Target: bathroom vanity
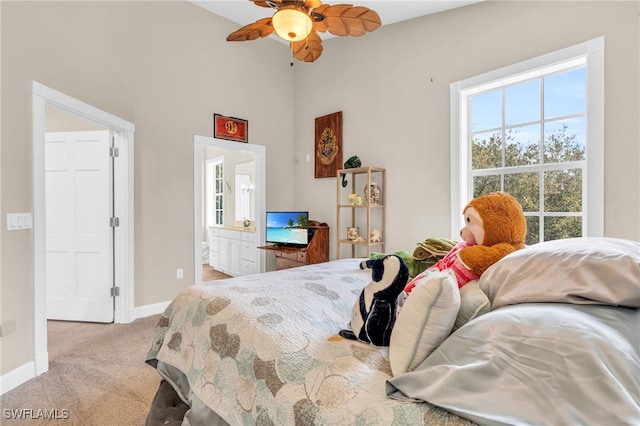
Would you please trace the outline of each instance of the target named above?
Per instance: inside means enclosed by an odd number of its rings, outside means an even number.
[[[209,245],[209,265],[219,271],[235,277],[239,276],[252,274],[256,272],[255,262],[256,258],[256,251],[255,230],[252,228],[247,229],[235,227],[208,227]]]

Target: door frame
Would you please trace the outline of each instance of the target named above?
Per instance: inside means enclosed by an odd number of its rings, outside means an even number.
[[[264,222],[266,218],[266,146],[235,142],[197,135],[193,135],[194,147],[194,231],[194,275],[195,285],[202,282],[202,237],[204,224],[203,217],[203,200],[204,160],[203,149],[208,148],[224,149],[226,150],[248,152],[255,154],[255,181],[254,185],[255,221],[255,237],[256,247],[265,245],[265,227]],[[265,250],[256,250],[256,273],[265,272]]]
[[[34,360],[36,376],[49,370],[47,343],[46,290],[46,258],[45,243],[46,239],[45,210],[45,106],[49,105],[97,123],[110,129],[114,136],[114,145],[119,151],[119,160],[115,161],[113,173],[114,203],[114,211],[120,222],[115,234],[113,243],[114,253],[114,281],[120,289],[120,296],[115,298],[114,309],[114,323],[131,323],[134,297],[134,209],[133,173],[134,169],[134,124],[124,120],[32,80],[32,144],[33,204],[33,234],[34,338]]]

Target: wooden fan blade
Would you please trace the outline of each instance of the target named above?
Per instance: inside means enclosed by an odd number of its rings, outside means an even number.
[[[305,0],[304,2],[304,6],[308,8],[313,9],[320,7],[322,4],[323,3],[319,0]]]
[[[248,0],[254,2],[255,5],[262,7],[271,8],[275,6],[273,5],[278,5],[282,3],[282,0],[271,0],[267,1],[259,0]]]
[[[311,31],[311,32],[306,39],[300,41],[289,43],[294,56],[300,61],[309,62],[314,62],[322,53],[323,48],[321,39],[315,31]]]
[[[274,30],[271,17],[267,17],[259,20],[254,23],[245,26],[233,32],[227,37],[227,41],[246,41],[269,36]]]
[[[328,31],[332,34],[338,36],[361,36],[376,29],[382,24],[379,15],[374,11],[366,7],[347,4],[340,4],[336,5],[323,5],[312,11],[315,18],[313,24],[315,30],[323,32]],[[322,15],[325,19],[319,19],[317,15]]]

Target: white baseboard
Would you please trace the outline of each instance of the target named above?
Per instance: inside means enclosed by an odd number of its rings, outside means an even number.
[[[132,311],[130,320],[133,321],[137,319],[146,317],[162,313],[170,303],[170,301],[162,302],[154,304],[141,306],[139,307],[134,307]]]
[[[36,376],[35,371],[35,365],[33,361],[31,361],[1,376],[0,377],[0,395],[5,393],[9,391],[30,380]]]

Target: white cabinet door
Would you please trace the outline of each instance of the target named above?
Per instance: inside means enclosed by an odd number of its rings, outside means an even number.
[[[219,246],[220,242],[219,241],[219,231],[213,228],[209,228],[209,265],[215,269],[220,271]]]
[[[242,260],[241,264],[242,270],[242,275],[247,275],[255,273],[255,268],[256,252],[257,250],[255,240],[255,233],[248,233],[246,232],[242,234],[242,248],[241,252]]]
[[[242,271],[242,275],[247,275],[254,274],[255,272],[255,262],[242,259],[241,264]]]
[[[230,239],[225,237],[219,237],[218,242],[219,240],[219,244],[218,261],[219,263],[216,269],[224,273],[229,273],[229,263],[230,255],[229,251]]]
[[[255,273],[255,261],[256,253],[255,234],[244,231],[225,229],[215,229],[213,234],[211,230],[209,234],[210,254],[210,264],[217,270],[232,276],[240,276]]]
[[[239,276],[242,274],[241,263],[241,241],[234,239],[228,239],[228,270],[227,274],[234,276]]]

